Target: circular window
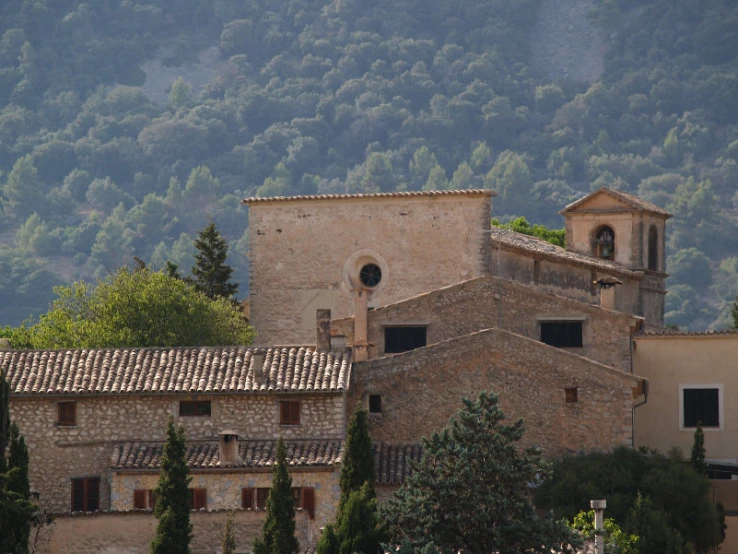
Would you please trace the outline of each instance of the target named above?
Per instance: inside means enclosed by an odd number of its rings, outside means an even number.
[[[366,286],[372,288],[377,286],[380,282],[382,278],[382,273],[381,269],[378,265],[371,263],[367,263],[361,269],[359,275],[360,281]]]

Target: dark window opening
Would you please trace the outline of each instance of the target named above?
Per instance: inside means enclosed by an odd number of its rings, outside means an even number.
[[[540,322],[541,334],[541,342],[553,346],[562,348],[583,347],[582,335],[583,321],[552,321],[550,322]]]
[[[367,263],[361,269],[359,275],[360,281],[367,287],[376,287],[380,282],[382,278],[382,273],[381,269],[378,265],[371,263]]]
[[[256,507],[261,510],[266,509],[266,504],[270,489],[271,488],[257,488],[256,503],[257,501]]]
[[[427,328],[423,326],[408,326],[406,327],[385,327],[385,353],[398,353],[410,351],[427,345]]]
[[[242,492],[241,507],[244,509],[252,509],[255,507],[254,503],[255,499],[254,490],[253,488],[242,488]]]
[[[72,495],[71,502],[71,507],[72,511],[90,512],[99,510],[100,490],[100,477],[93,477],[91,478],[76,478],[71,480]]]
[[[134,509],[146,510],[149,509],[153,510],[155,502],[155,497],[154,490],[148,489],[135,489],[134,492]]]
[[[595,242],[596,252],[596,256],[599,258],[609,260],[614,260],[615,256],[615,235],[613,230],[608,226],[603,226],[597,233]]]
[[[649,230],[648,243],[648,270],[659,271],[658,256],[658,232],[655,226],[651,226]]]
[[[211,416],[211,401],[180,401],[179,406],[179,416]]]
[[[565,390],[565,395],[566,403],[578,403],[578,387],[566,387]]]
[[[705,427],[720,427],[719,401],[719,390],[716,388],[709,388],[689,389],[685,388],[683,391],[683,423],[684,427],[697,427],[698,423]]]
[[[380,414],[382,411],[382,404],[380,395],[369,395],[369,412],[375,414]]]
[[[71,402],[60,402],[58,405],[58,417],[57,424],[61,426],[76,426],[76,402]]]
[[[194,510],[207,509],[207,490],[204,488],[189,488],[190,493],[191,509]]]
[[[280,425],[300,425],[300,401],[280,401]]]

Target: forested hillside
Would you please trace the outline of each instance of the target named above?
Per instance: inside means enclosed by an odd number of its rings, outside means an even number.
[[[106,275],[138,256],[156,269],[170,260],[186,270],[192,265],[192,239],[212,220],[229,240],[236,279],[247,294],[247,211],[237,202],[244,196],[485,187],[497,190],[495,217],[525,216],[532,222],[561,227],[557,211],[570,200],[602,185],[623,188],[668,208],[676,215],[670,220],[668,322],[696,328],[729,324],[727,304],[738,292],[738,58],[738,4],[731,0],[590,0],[588,40],[596,33],[606,54],[600,78],[588,83],[575,71],[557,71],[552,61],[566,55],[567,47],[547,38],[545,0],[98,0],[4,0],[0,14],[0,324],[15,324],[46,309],[53,284]],[[575,45],[583,25],[573,23],[562,31]]]

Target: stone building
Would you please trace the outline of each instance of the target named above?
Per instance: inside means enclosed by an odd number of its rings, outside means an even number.
[[[0,350],[0,367],[8,373],[12,389],[11,412],[29,442],[32,485],[55,511],[149,509],[168,416],[185,427],[195,509],[256,511],[265,501],[276,438],[282,433],[287,443],[296,499],[304,523],[303,546],[314,544],[316,530],[334,517],[347,416],[357,405],[369,408],[380,499],[398,488],[409,470],[409,460],[419,459],[421,437],[441,428],[460,406],[460,399],[490,388],[499,394],[506,417],[528,420],[527,443],[540,445],[548,456],[633,443],[633,417],[646,398],[647,385],[632,367],[632,337],[643,328],[660,328],[663,318],[665,222],[669,214],[628,194],[602,189],[565,208],[567,248],[490,226],[492,192],[483,190],[445,191],[245,199],[250,211],[250,318],[258,333],[258,347],[82,350],[32,352]],[[92,527],[106,529],[109,519],[100,519]]]

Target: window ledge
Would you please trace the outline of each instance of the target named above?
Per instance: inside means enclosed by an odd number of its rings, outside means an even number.
[[[59,428],[74,428],[78,426],[78,424],[72,424],[55,422],[55,424],[54,425]]]

